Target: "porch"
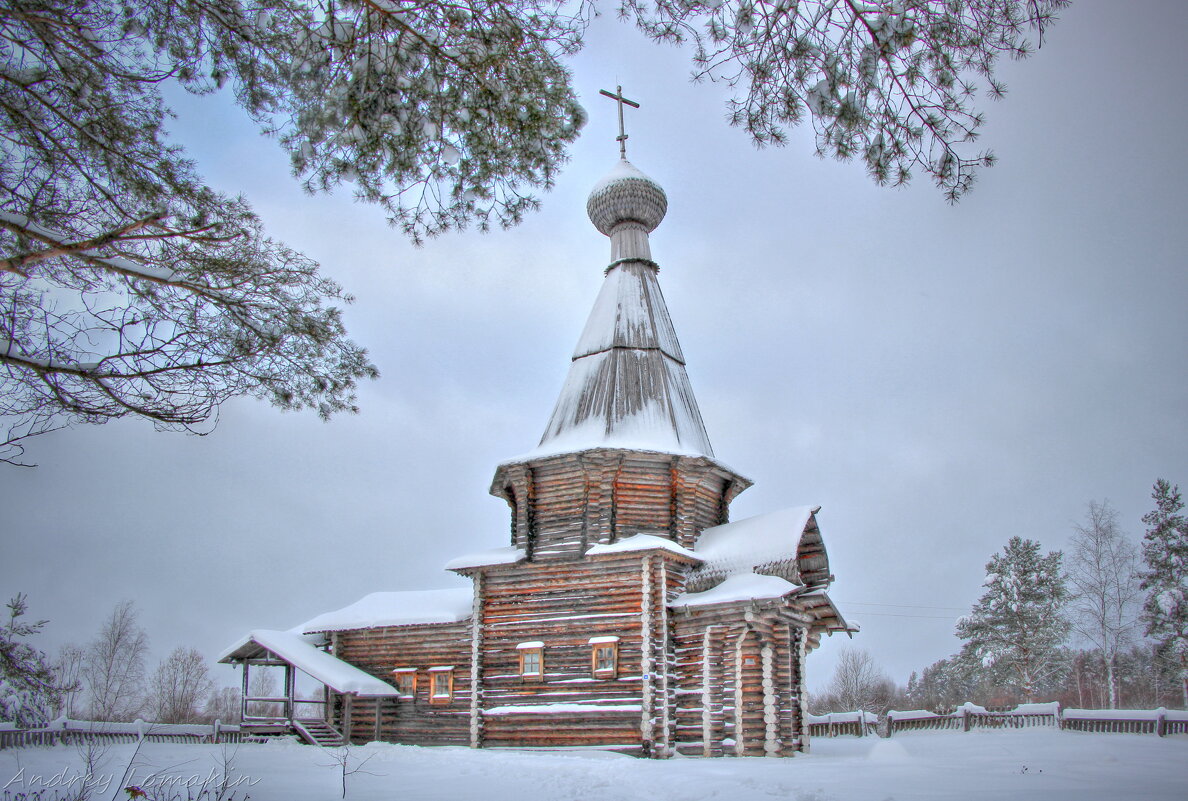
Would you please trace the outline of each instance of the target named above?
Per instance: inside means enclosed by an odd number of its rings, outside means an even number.
[[[376,731],[367,735],[373,739],[379,739],[380,706],[384,700],[399,695],[395,687],[328,653],[324,638],[285,631],[254,630],[220,656],[219,662],[242,666],[242,728],[245,733],[265,736],[295,734],[310,744],[331,747],[350,743],[353,734],[363,734],[352,729],[352,711],[358,703],[375,704]],[[283,668],[283,695],[262,697],[250,695],[252,667]],[[296,682],[298,670],[322,684],[322,699],[305,699],[296,697]],[[338,715],[333,715],[331,704],[337,701],[342,704]],[[336,728],[331,721],[340,718],[340,728]]]

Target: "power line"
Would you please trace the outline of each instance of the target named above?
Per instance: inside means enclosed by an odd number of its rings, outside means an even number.
[[[856,617],[883,616],[906,618],[927,619],[937,619],[953,621],[955,616],[944,615],[946,616],[922,615],[903,614],[897,613],[884,613],[858,610]]]
[[[963,612],[967,610],[965,607],[951,607],[920,605],[911,605],[865,602],[844,601],[839,599],[836,602],[848,605],[888,607],[910,609],[928,609]]]

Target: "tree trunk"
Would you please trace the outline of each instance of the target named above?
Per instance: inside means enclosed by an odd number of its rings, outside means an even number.
[[[1103,660],[1105,661],[1107,688],[1108,686],[1108,699],[1109,709],[1117,709],[1117,697],[1115,679],[1115,661],[1113,655],[1107,657],[1103,655]]]

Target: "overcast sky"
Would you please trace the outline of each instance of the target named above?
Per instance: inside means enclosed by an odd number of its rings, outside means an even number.
[[[1136,541],[1156,477],[1188,486],[1187,160],[1184,155],[1187,3],[1082,1],[1068,9],[1037,56],[1003,66],[1009,96],[991,104],[983,143],[1001,158],[960,205],[950,206],[925,178],[904,190],[878,189],[860,167],[814,158],[811,131],[795,131],[787,148],[758,151],[724,122],[724,88],[688,84],[688,54],[651,45],[612,17],[598,22],[572,68],[590,122],[542,211],[511,232],[450,234],[414,249],[372,208],[339,196],[303,196],[279,147],[258,134],[226,96],[175,99],[175,132],[212,186],[247,195],[273,235],[314,258],[358,299],[345,316],[352,337],[368,347],[383,376],[360,392],[361,414],[323,424],[312,414],[284,414],[250,399],[226,404],[216,431],[204,438],[154,432],[148,422],[128,421],[46,435],[27,449],[36,470],[0,469],[0,591],[28,593],[32,616],[51,620],[40,640],[46,650],[89,639],[118,600],[136,600],[157,660],[178,645],[194,645],[212,657],[250,628],[287,628],[374,591],[462,586],[463,580],[440,569],[452,556],[506,544],[509,510],[487,491],[496,465],[537,445],[609,258],[609,243],[585,218],[585,196],[617,159],[615,107],[597,91],[619,85],[644,107],[628,112],[629,158],[667,190],[670,212],[651,240],[664,291],[717,457],[756,483],[733,503],[733,519],[795,505],[818,504],[839,607],[864,630],[850,642],[836,635],[809,659],[810,688],[822,686],[843,646],[866,647],[897,681],[958,649],[953,621],[979,597],[986,561],[1014,534],[1062,549],[1089,501],[1108,499]],[[218,667],[219,681],[236,681],[231,667]]]

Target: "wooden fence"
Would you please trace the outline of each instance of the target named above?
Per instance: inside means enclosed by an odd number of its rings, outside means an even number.
[[[1009,711],[991,711],[968,702],[947,715],[925,710],[890,711],[877,726],[872,722],[876,717],[870,713],[862,713],[865,724],[859,724],[859,713],[832,713],[822,716],[808,715],[808,729],[810,736],[869,735],[877,731],[888,738],[898,732],[919,731],[993,729],[1014,729],[1044,727],[1087,732],[1153,734],[1161,737],[1176,734],[1188,734],[1188,711],[1160,709],[1150,710],[1107,710],[1061,709],[1059,704],[1026,704]]]
[[[139,721],[131,723],[98,722],[59,719],[40,729],[0,729],[0,749],[75,743],[92,741],[115,742],[136,742],[142,740],[150,742],[222,743],[237,743],[246,741],[239,726],[216,722],[210,725],[196,724],[162,724]]]
[[[833,737],[845,735],[856,736],[872,736],[877,734],[877,725],[878,717],[870,712],[856,712],[829,713],[820,716],[809,714],[805,716],[810,736],[825,737]]]

